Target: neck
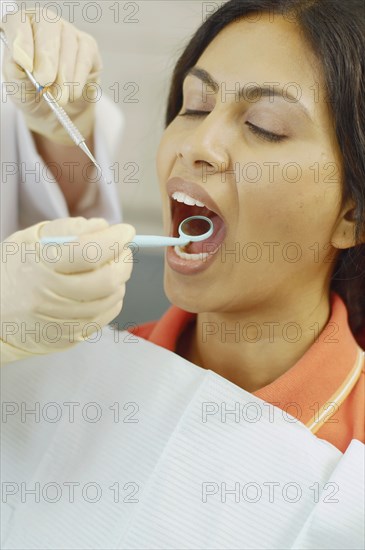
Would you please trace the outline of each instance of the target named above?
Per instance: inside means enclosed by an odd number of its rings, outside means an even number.
[[[328,322],[330,315],[330,304],[327,295],[312,294],[301,297],[290,302],[275,304],[270,307],[259,306],[249,311],[234,312],[198,313],[195,325],[190,327],[185,356],[192,362],[203,368],[210,369],[251,393],[271,383],[294,365],[313,344]]]

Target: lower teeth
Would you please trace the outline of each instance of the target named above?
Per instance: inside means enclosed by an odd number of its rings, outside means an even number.
[[[188,254],[188,253],[182,251],[180,247],[175,245],[174,249],[176,254],[181,258],[187,260],[197,260],[204,261],[209,255],[209,253]]]

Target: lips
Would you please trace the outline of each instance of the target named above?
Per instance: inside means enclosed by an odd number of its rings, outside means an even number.
[[[217,205],[207,192],[197,184],[178,178],[171,178],[167,185],[167,192],[170,197],[171,215],[171,219],[170,236],[179,237],[178,229],[181,222],[188,217],[198,215],[208,217],[212,221],[214,228],[213,234],[206,240],[199,242],[191,242],[184,248],[184,252],[191,254],[198,254],[202,252],[214,253],[217,249],[223,240],[225,235],[225,221]],[[192,205],[179,202],[172,197],[172,195],[176,196],[176,193],[181,193],[188,196],[205,205],[205,206]]]
[[[167,183],[167,192],[170,199],[170,211],[171,217],[170,236],[178,236],[178,227],[182,220],[193,215],[203,215],[211,219],[213,224],[214,230],[212,235],[203,241],[199,242],[191,242],[185,248],[168,246],[166,250],[166,259],[169,266],[172,270],[183,276],[197,276],[207,270],[213,263],[217,261],[218,256],[217,252],[225,237],[227,224],[225,219],[216,203],[204,188],[197,184],[186,180],[180,177],[173,177]]]

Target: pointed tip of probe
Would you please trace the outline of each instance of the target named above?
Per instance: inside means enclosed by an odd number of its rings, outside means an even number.
[[[102,178],[102,171],[100,166],[97,162],[96,160],[87,146],[85,142],[81,142],[79,145],[80,147],[89,158],[95,166],[100,172]]]

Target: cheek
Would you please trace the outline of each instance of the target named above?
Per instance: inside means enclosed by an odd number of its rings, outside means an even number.
[[[277,180],[273,182],[263,182],[241,190],[239,201],[241,211],[239,232],[254,241],[274,241],[285,242],[289,240],[309,244],[315,241],[328,242],[335,223],[340,202],[340,185],[329,185],[313,182],[313,174],[305,172],[300,180],[294,184]]]
[[[164,132],[161,139],[157,152],[156,163],[158,178],[161,186],[165,185],[168,178],[171,175],[176,158],[177,145],[176,140],[172,126],[173,122]]]

